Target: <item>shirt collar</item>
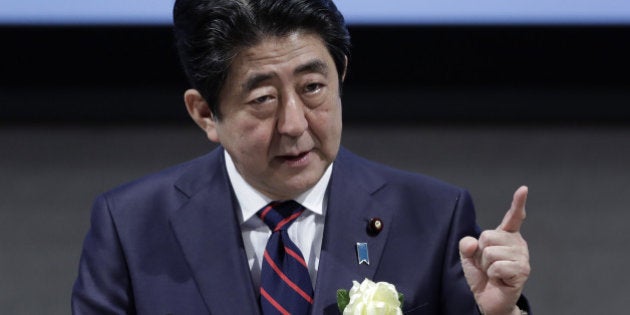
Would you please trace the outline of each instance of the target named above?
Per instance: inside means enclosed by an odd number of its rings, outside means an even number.
[[[247,221],[256,214],[256,212],[273,200],[258,191],[248,183],[245,180],[237,170],[231,157],[228,152],[224,150],[225,159],[228,176],[239,204],[240,209],[237,213],[239,219],[239,223],[242,224]],[[324,204],[327,188],[332,170],[332,162],[327,168],[323,175],[316,184],[316,185],[293,199],[315,214],[323,215],[325,209]]]

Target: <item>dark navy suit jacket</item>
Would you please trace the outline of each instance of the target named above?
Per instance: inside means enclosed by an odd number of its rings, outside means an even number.
[[[223,149],[219,147],[205,156],[114,189],[98,197],[92,210],[91,227],[85,239],[79,270],[72,297],[73,314],[178,314],[259,314],[257,291],[252,282],[235,210],[236,201],[225,168]],[[313,314],[337,314],[336,291],[340,288],[350,289],[353,280],[361,281],[365,278],[393,283],[405,297],[403,312],[410,314],[478,314],[473,298],[462,272],[458,251],[458,241],[465,235],[478,235],[472,201],[466,191],[425,176],[400,171],[365,160],[341,148],[334,165],[329,190],[329,199],[314,299]],[[370,265],[357,263],[356,242],[368,242]],[[373,237],[366,229],[370,218],[379,217],[384,223],[384,229]]]

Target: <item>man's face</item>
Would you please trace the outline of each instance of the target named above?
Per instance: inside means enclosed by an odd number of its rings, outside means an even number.
[[[319,36],[308,33],[294,33],[285,37],[266,37],[259,44],[242,50],[234,59],[219,97],[220,120],[214,119],[212,128],[206,130],[211,140],[220,142],[234,160],[236,168],[249,184],[272,199],[291,199],[314,186],[337,155],[340,144],[342,124],[338,74],[333,60]]]

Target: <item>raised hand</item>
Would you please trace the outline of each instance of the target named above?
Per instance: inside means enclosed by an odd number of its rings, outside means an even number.
[[[465,237],[460,240],[459,247],[463,270],[467,281],[473,293],[478,306],[485,315],[497,315],[520,314],[515,304],[520,296],[524,285],[530,274],[529,253],[527,244],[521,235],[520,228],[526,216],[525,207],[528,190],[527,186],[521,186],[514,194],[511,207],[505,215],[500,225],[496,229],[483,231],[478,240],[472,237]]]

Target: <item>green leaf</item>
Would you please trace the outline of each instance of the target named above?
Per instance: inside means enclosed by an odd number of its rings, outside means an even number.
[[[345,289],[338,289],[337,292],[337,304],[339,309],[342,314],[344,310],[349,303],[350,300],[349,291]]]
[[[398,293],[398,299],[400,303],[401,307],[402,308],[404,300],[404,295],[402,293]]]

